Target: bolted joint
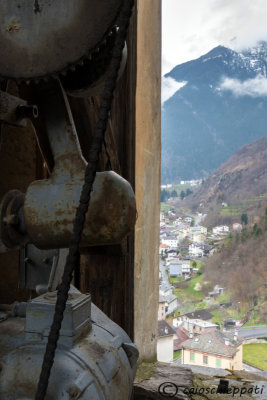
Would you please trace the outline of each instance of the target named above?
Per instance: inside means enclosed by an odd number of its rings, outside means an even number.
[[[39,113],[38,112],[38,107],[35,105],[19,105],[16,110],[17,119],[22,119],[26,118],[33,119],[37,118]]]

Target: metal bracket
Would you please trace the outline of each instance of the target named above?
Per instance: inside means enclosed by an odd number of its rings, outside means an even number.
[[[26,101],[21,99],[6,92],[0,90],[0,121],[13,125],[21,127],[26,127],[26,122],[27,124],[26,118],[38,118],[38,109],[36,105],[29,105]]]
[[[19,269],[19,288],[25,288],[36,291],[39,295],[49,291],[55,291],[61,280],[65,265],[68,252],[68,249],[40,250],[32,244],[27,244],[24,248],[20,250]]]

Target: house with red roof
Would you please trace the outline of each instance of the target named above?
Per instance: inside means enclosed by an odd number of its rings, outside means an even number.
[[[170,246],[166,244],[160,244],[159,249],[159,254],[161,254],[163,253],[161,252],[166,253],[164,252],[170,249]]]

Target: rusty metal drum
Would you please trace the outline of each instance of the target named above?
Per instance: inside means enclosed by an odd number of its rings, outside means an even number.
[[[64,182],[54,182],[50,180],[35,181],[29,187],[25,195],[24,210],[24,215],[27,233],[31,242],[37,247],[41,249],[63,248],[68,246],[72,232],[76,209],[78,204],[83,181],[83,173],[68,183]],[[125,236],[134,228],[136,217],[136,206],[134,193],[129,182],[114,172],[111,171],[97,173],[94,185],[81,239],[81,247],[97,245],[106,245],[120,243]]]

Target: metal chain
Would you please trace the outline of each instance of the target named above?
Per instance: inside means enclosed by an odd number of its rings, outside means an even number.
[[[107,159],[106,164],[106,168],[104,169],[108,170],[112,170],[112,166],[110,157],[107,147],[106,140],[104,139],[103,143]]]
[[[105,135],[106,128],[112,103],[113,95],[116,84],[119,69],[122,57],[122,53],[135,0],[124,0],[119,19],[119,30],[116,39],[109,68],[98,116],[98,120],[89,153],[88,162],[85,173],[85,180],[75,218],[73,233],[70,242],[69,252],[61,284],[58,290],[53,321],[48,339],[37,390],[34,400],[44,400],[47,390],[50,374],[54,359],[58,339],[69,290],[74,269],[79,267],[79,245],[80,241],[86,214],[89,205],[92,188],[96,173],[100,153]]]

